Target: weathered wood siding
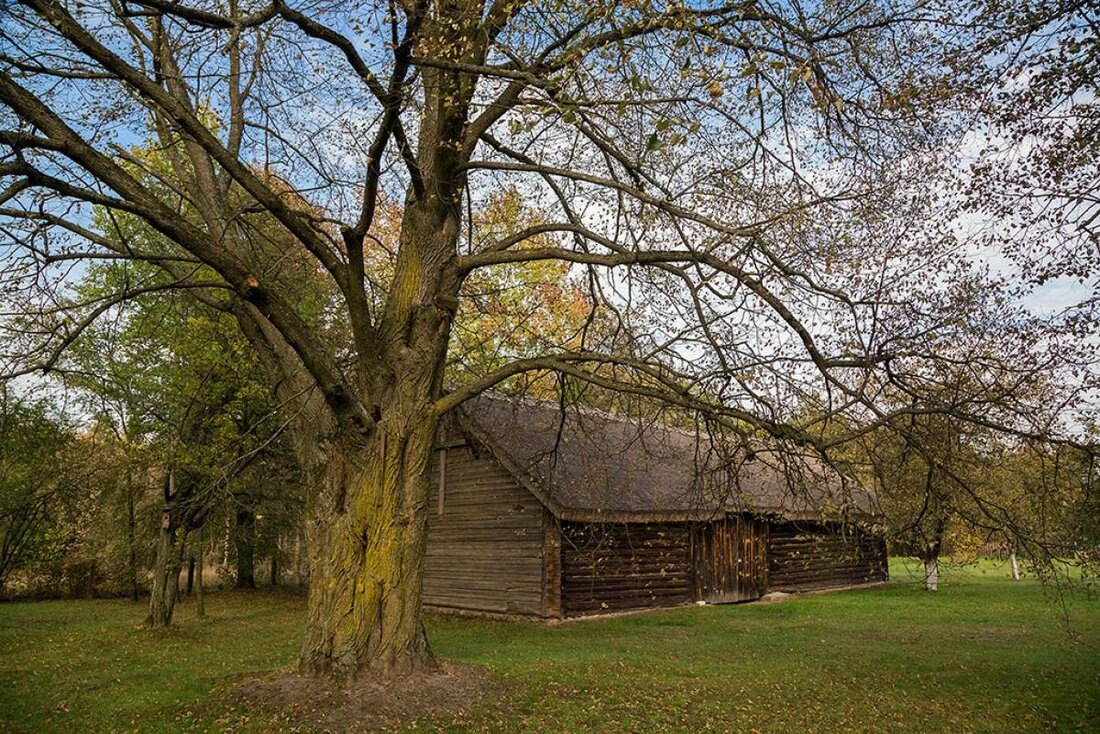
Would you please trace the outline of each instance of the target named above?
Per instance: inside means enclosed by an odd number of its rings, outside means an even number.
[[[885,541],[882,537],[856,529],[817,523],[775,523],[769,528],[768,547],[769,590],[782,591],[805,590],[883,581],[888,577]]]
[[[694,571],[693,600],[711,603],[729,603],[757,599],[765,593],[767,586],[767,546],[768,526],[765,521],[741,515],[731,515],[724,519],[695,525],[691,534]]]
[[[562,534],[560,524],[554,516],[548,509],[544,509],[543,514],[544,536],[543,552],[544,556],[543,577],[543,588],[544,598],[543,605],[545,616],[559,619],[563,616],[562,607],[562,574],[561,570],[562,554]]]
[[[476,455],[468,446],[453,446],[436,450],[432,467],[432,490],[424,584],[424,604],[436,607],[506,614],[543,615],[545,611],[544,576],[544,508],[538,500],[519,484],[487,454]],[[445,468],[441,475],[440,460],[446,452]],[[443,496],[440,502],[440,481],[443,485]]]
[[[617,523],[566,523],[561,524],[561,607],[565,617],[641,608],[686,604],[692,601],[692,578],[690,526],[682,523],[625,524]]]

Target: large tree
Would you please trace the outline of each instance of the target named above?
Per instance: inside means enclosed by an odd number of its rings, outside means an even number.
[[[950,304],[954,282],[970,276],[944,232],[909,237],[926,199],[914,189],[935,157],[934,123],[915,114],[909,91],[938,68],[936,20],[924,3],[687,3],[656,1],[353,2],[261,0],[28,0],[4,8],[0,85],[4,228],[17,249],[8,261],[23,308],[48,318],[50,327],[13,333],[26,370],[51,367],[78,332],[117,301],[157,290],[187,288],[209,306],[230,313],[258,356],[293,423],[297,452],[310,484],[310,600],[300,670],[334,677],[402,675],[431,663],[420,613],[431,448],[440,416],[516,374],[542,370],[696,411],[712,430],[827,452],[820,427],[792,423],[797,406],[807,399],[872,426],[892,425],[897,412],[942,411],[1028,435],[1045,435],[1052,413],[1026,396],[992,413],[981,381],[951,402],[881,402],[884,384],[920,391],[922,364],[945,358],[924,339],[967,318]],[[446,369],[452,325],[483,271],[548,259],[585,271],[595,328],[583,332],[449,384]],[[167,274],[165,283],[129,286],[100,301],[59,315],[42,291],[65,281],[58,269],[85,258],[146,259]],[[495,233],[467,213],[512,186],[537,208],[542,220],[518,231]],[[88,228],[87,205],[144,221],[172,247],[158,247]],[[403,196],[393,262],[380,270],[371,255],[381,206]],[[316,319],[282,266],[305,262],[336,296]],[[983,359],[999,359],[995,333],[967,330]],[[1011,356],[1019,382],[1044,365],[1025,349]],[[152,165],[131,147],[151,134],[167,166]]]

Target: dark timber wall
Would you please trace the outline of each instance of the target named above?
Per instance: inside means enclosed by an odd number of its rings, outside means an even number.
[[[855,529],[817,523],[797,523],[781,522],[770,525],[768,537],[768,564],[769,590],[804,590],[885,581],[887,574],[885,541],[882,537]]]
[[[694,524],[691,535],[692,545],[691,552],[694,568],[693,600],[711,603],[728,603],[757,599],[767,591],[767,549],[768,526],[765,521],[741,515],[731,515],[721,520]]]
[[[686,604],[692,602],[692,576],[690,526],[682,523],[603,523],[564,523],[561,527],[561,607],[565,617],[632,609]]]
[[[432,490],[424,584],[424,603],[429,606],[506,614],[540,615],[544,614],[544,511],[541,503],[487,455],[476,456],[466,445],[435,450],[432,467]]]

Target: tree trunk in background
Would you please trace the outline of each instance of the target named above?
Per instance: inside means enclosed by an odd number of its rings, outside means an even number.
[[[933,557],[924,561],[924,587],[926,591],[938,591],[938,557]]]
[[[1011,579],[1018,581],[1021,579],[1017,558],[1017,554],[1014,549],[1010,554],[1009,558],[1011,567]]]
[[[270,583],[273,587],[279,585],[278,547],[276,543],[276,547],[272,555],[270,562]]]
[[[256,589],[255,574],[255,514],[249,507],[241,507],[236,513],[236,527],[234,537],[237,560],[236,589]]]
[[[192,595],[193,591],[196,560],[193,552],[188,558],[186,584],[186,589],[185,594],[188,596]]]
[[[186,533],[178,527],[170,511],[166,510],[162,512],[161,526],[159,530],[153,567],[153,575],[149,611],[146,621],[147,625],[154,628],[162,628],[170,626],[179,590],[179,575],[181,570]]]
[[[304,586],[308,583],[306,556],[306,545],[304,539],[305,530],[304,523],[300,523],[296,532],[295,549],[295,574],[297,583],[300,588]]]
[[[133,483],[128,481],[127,502],[128,561],[128,568],[131,590],[131,599],[134,603],[139,601],[139,588],[136,531],[136,517],[134,491]]]
[[[0,592],[2,592],[10,573],[15,567],[25,551],[39,515],[39,503],[23,503],[8,514],[6,527],[0,538]]]
[[[381,424],[364,443],[343,442],[330,456],[321,494],[310,516],[309,547],[311,556],[310,587],[306,631],[299,666],[302,673],[345,680],[363,674],[385,680],[428,668],[433,662],[421,619],[421,592],[425,550],[429,480],[428,467],[436,425],[436,419],[398,416]]]
[[[205,528],[200,533],[198,549],[198,573],[196,581],[197,615],[201,618],[206,616],[205,605],[204,580],[205,558]]]
[[[163,511],[161,519],[161,526],[158,533],[152,570],[152,582],[150,590],[150,602],[146,625],[153,627],[167,627],[170,623],[174,600],[169,600],[169,570],[174,531],[171,515],[168,511]]]
[[[944,549],[944,543],[948,526],[946,515],[937,512],[932,523],[922,534],[922,538],[918,550],[920,559],[924,564],[924,587],[926,591],[934,592],[938,590],[938,560]],[[931,487],[932,475],[931,470],[929,470],[928,480]]]

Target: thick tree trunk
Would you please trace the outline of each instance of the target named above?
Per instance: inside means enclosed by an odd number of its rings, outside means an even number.
[[[319,486],[310,501],[307,542],[311,559],[307,623],[299,663],[302,674],[345,680],[365,676],[386,681],[430,668],[434,664],[421,617],[422,582],[427,539],[429,467],[438,420],[435,403],[441,394],[449,333],[461,281],[456,266],[462,184],[461,159],[467,107],[472,90],[456,73],[423,71],[427,107],[420,124],[419,168],[425,175],[419,187],[410,187],[401,224],[400,241],[392,284],[372,330],[364,330],[359,358],[372,366],[358,375],[363,392],[356,396],[369,421],[343,410],[343,398],[334,393],[327,403],[336,410],[333,434],[320,444],[313,429],[314,451],[324,451],[324,470],[306,469]],[[456,27],[439,28],[441,42]],[[303,468],[319,466],[302,460]]]
[[[236,588],[241,589],[251,589],[256,588],[255,575],[255,514],[249,507],[242,507],[237,511],[234,539],[236,550],[237,565]]]
[[[436,425],[436,418],[395,415],[381,424],[364,443],[344,442],[330,459],[325,478],[326,485],[311,513],[308,542],[311,554],[310,588],[306,634],[300,657],[301,673],[345,680],[366,674],[384,681],[428,668],[434,663],[421,620],[421,587],[425,552],[429,479],[428,467]]]
[[[924,582],[924,587],[926,591],[938,591],[938,557],[934,557],[924,560],[924,571],[925,575]]]

